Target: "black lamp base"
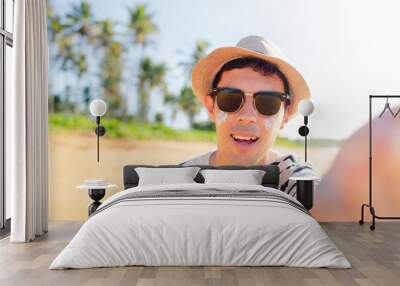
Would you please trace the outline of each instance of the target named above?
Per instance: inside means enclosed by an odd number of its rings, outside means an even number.
[[[101,204],[100,200],[105,196],[105,189],[89,189],[88,192],[90,198],[95,201],[88,207],[88,212],[89,216],[94,212],[97,210],[97,209]]]
[[[296,194],[297,200],[301,202],[304,206],[308,210],[312,209],[313,205],[313,180],[298,180],[297,183],[297,190]]]

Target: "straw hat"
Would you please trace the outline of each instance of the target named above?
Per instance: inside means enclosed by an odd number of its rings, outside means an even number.
[[[291,99],[291,103],[288,110],[289,114],[289,119],[293,117],[298,111],[298,105],[301,100],[310,97],[310,92],[307,83],[300,73],[291,65],[286,61],[277,47],[263,37],[251,35],[241,39],[235,47],[225,47],[217,48],[205,57],[198,61],[193,68],[192,73],[192,87],[195,95],[204,103],[205,96],[211,92],[212,84],[213,79],[224,64],[234,59],[246,57],[253,57],[267,61],[275,64],[286,77],[289,83]]]

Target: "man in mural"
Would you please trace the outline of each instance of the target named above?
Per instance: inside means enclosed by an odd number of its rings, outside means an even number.
[[[280,181],[281,190],[293,195],[296,193],[295,182],[288,180],[291,175],[302,176],[315,175],[316,173],[310,164],[298,163],[293,155],[276,153],[272,148],[280,129],[297,113],[298,103],[302,100],[310,97],[309,89],[301,74],[292,66],[283,59],[278,49],[265,39],[258,36],[249,36],[240,40],[235,47],[226,47],[218,48],[195,64],[192,74],[192,84],[195,95],[202,101],[216,126],[217,142],[217,149],[180,164],[185,165],[248,165],[277,164],[281,170]]]

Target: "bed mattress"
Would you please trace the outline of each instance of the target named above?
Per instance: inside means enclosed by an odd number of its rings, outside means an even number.
[[[50,265],[50,269],[109,267],[136,265],[153,266],[277,266],[351,268],[350,263],[308,211],[294,198],[276,189],[255,185],[225,184],[207,184],[191,183],[187,184],[140,186],[125,190],[108,198],[99,208],[82,226],[75,236]]]

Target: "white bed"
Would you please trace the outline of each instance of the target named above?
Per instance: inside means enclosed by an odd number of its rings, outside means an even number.
[[[50,269],[105,267],[136,265],[157,266],[276,266],[350,268],[350,263],[327,235],[318,223],[298,201],[277,189],[254,185],[226,184],[209,184],[190,183],[178,184],[134,187],[121,192],[107,199],[100,207],[84,224],[72,240],[50,265]]]

